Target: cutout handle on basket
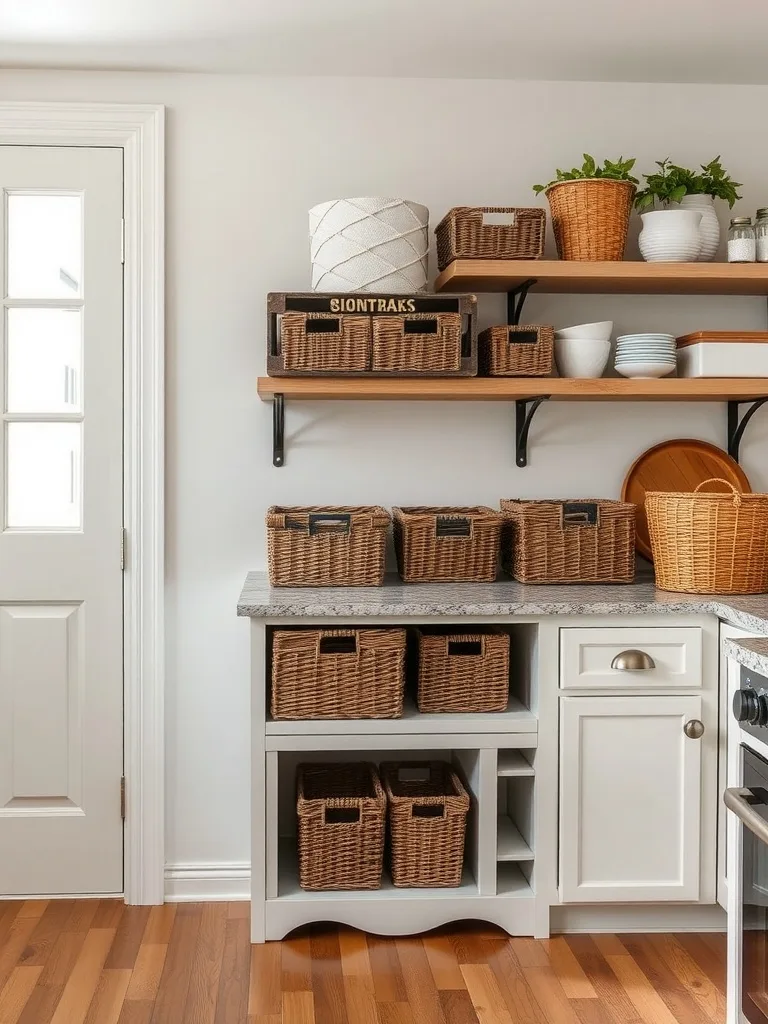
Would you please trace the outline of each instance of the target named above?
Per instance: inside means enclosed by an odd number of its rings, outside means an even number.
[[[483,645],[482,640],[468,641],[448,640],[447,650],[448,656],[480,656],[483,652]]]
[[[469,518],[465,517],[441,516],[436,516],[435,531],[436,537],[471,537],[471,522]]]
[[[312,334],[339,333],[340,327],[340,322],[338,318],[326,318],[320,319],[308,318],[306,322],[306,334]]]
[[[722,483],[732,491],[734,505],[740,505],[742,493],[738,488],[729,481],[723,478],[710,478],[696,485],[693,493],[698,493],[705,485],[712,483]]]
[[[334,636],[324,636],[320,638],[319,645],[319,652],[321,655],[328,654],[357,654],[357,636],[353,633],[352,635]]]
[[[516,214],[513,212],[483,212],[482,217],[482,227],[493,226],[514,226],[516,222]]]
[[[403,323],[403,330],[405,335],[414,334],[438,334],[438,323],[437,319],[421,320],[414,320],[406,318]]]
[[[562,504],[562,523],[564,527],[575,526],[598,526],[598,503],[580,502],[567,503]]]
[[[412,818],[443,818],[445,815],[445,804],[412,804]]]
[[[327,513],[311,513],[308,518],[308,527],[310,536],[314,536],[321,532],[335,532],[349,534],[351,529],[351,516],[349,513],[345,514]]]
[[[402,766],[397,769],[397,778],[399,782],[414,782],[425,783],[430,781],[431,777],[431,770],[429,764],[423,765]]]
[[[325,824],[350,824],[359,823],[360,819],[360,807],[350,808],[332,808],[326,807],[324,815]]]
[[[534,330],[518,330],[510,329],[508,333],[508,344],[537,344],[539,339],[538,331]]]

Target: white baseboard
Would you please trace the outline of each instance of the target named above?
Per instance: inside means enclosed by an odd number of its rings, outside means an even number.
[[[551,929],[553,933],[623,933],[643,932],[652,933],[693,931],[698,932],[711,931],[726,932],[727,915],[719,905],[680,905],[668,904],[634,905],[624,904],[604,906],[589,905],[583,906],[560,906],[551,908]]]
[[[217,863],[191,863],[167,864],[165,870],[165,902],[229,901],[250,900],[250,862],[219,862]]]

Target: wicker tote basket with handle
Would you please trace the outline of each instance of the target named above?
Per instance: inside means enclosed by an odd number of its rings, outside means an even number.
[[[271,586],[381,586],[384,580],[386,536],[391,520],[389,513],[382,507],[345,506],[289,507],[272,506],[266,514],[269,574]]]
[[[768,592],[768,494],[743,494],[727,480],[714,478],[700,483],[693,493],[646,492],[645,506],[650,532],[657,586],[663,590],[704,594],[755,594]],[[712,483],[722,484],[728,492],[702,492],[701,488]]]
[[[386,798],[374,765],[368,762],[344,764],[304,764],[299,766],[297,776],[297,802],[299,869],[299,881],[302,888],[309,891],[378,889],[381,883],[386,817]]]
[[[604,178],[557,182],[546,189],[559,258],[563,260],[604,261],[620,261],[624,257],[630,213],[636,189],[634,183]]]
[[[372,329],[372,370],[379,371],[426,373],[434,372],[460,371],[462,356],[462,315],[457,313],[413,313],[402,316],[374,317]]]
[[[370,369],[371,357],[371,317],[339,314],[287,312],[282,315],[281,332],[281,346],[285,371],[363,372]]]
[[[391,865],[392,881],[396,887],[458,887],[461,883],[467,815],[470,805],[470,798],[459,777],[450,764],[440,761],[426,762],[385,762],[379,765],[388,800],[391,842]]]
[[[528,326],[504,325],[490,327],[483,331],[478,337],[480,366],[482,374],[490,376],[508,376],[519,377],[552,376],[555,329],[550,325],[532,325]]]
[[[381,719],[402,717],[405,675],[406,629],[388,629],[276,630],[273,636],[271,714],[274,720],[323,719]]]
[[[502,515],[488,507],[409,507],[393,509],[394,533],[398,570],[404,582],[495,582],[499,555]]]
[[[421,713],[464,713],[501,712],[506,710],[509,698],[510,635],[500,630],[488,630],[481,633],[462,634],[439,632],[418,629],[417,633],[418,643],[418,708]]]
[[[546,219],[544,211],[538,208],[489,207],[458,207],[450,210],[435,229],[439,270],[443,270],[455,259],[538,259],[543,255]]]

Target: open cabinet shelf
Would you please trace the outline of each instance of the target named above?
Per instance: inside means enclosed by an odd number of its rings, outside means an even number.
[[[533,853],[530,848],[509,816],[501,814],[498,819],[497,830],[497,861],[501,862],[516,861],[526,861],[533,860]]]

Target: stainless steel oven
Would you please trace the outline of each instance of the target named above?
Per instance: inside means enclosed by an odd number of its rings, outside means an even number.
[[[752,1024],[768,1024],[768,761],[745,744],[741,744],[743,787],[725,790],[725,803],[742,824],[741,893],[740,976],[739,980],[741,1019]]]

